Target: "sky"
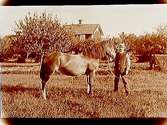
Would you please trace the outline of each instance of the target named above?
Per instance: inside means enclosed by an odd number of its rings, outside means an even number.
[[[57,16],[57,17],[60,21],[61,24],[66,24],[64,23],[71,24],[77,24],[79,19],[82,19],[84,24],[100,24],[101,27],[104,33],[104,37],[109,37],[116,36],[120,33],[122,32],[129,33],[133,33],[137,35],[141,35],[142,34],[155,32],[156,27],[161,24],[163,25],[167,25],[167,4],[160,4],[134,5],[130,4],[132,5],[106,5],[72,6],[0,6],[0,36],[2,36],[14,33],[14,29],[16,28],[15,21],[18,21],[25,18],[24,17],[28,14],[28,12],[40,14],[40,13],[44,12],[52,14],[53,17]]]

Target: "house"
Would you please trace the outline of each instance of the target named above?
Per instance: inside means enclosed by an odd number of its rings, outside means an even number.
[[[83,25],[82,20],[79,20],[79,24],[64,25],[64,26],[66,29],[71,31],[82,40],[89,39],[102,39],[100,38],[104,35],[102,29],[99,24],[84,24]]]

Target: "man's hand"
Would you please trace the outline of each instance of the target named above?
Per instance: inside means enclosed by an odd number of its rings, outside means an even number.
[[[128,75],[128,70],[126,70],[125,73],[125,75]]]

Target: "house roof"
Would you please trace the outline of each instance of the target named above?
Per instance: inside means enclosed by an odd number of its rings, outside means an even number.
[[[103,32],[99,24],[72,24],[70,25],[64,25],[65,28],[69,30],[72,30],[75,34],[79,35],[86,34],[94,34],[97,28],[99,28],[101,35],[103,35]]]

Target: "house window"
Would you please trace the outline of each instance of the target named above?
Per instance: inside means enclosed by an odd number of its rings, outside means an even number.
[[[80,40],[84,40],[85,39],[85,35],[80,35]]]
[[[92,36],[91,34],[86,34],[85,37],[85,39],[89,39],[93,37]]]

